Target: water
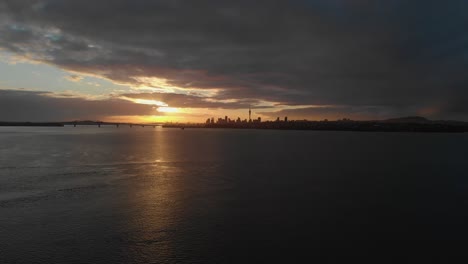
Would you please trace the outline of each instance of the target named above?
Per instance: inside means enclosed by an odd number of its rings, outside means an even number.
[[[461,255],[466,256],[465,247],[468,236],[468,177],[466,161],[468,154],[468,134],[431,134],[201,129],[128,128],[123,127],[1,128],[0,135],[0,263],[269,263],[273,261],[295,262],[305,257],[308,261],[321,263],[356,260],[378,262],[426,261],[447,263]]]

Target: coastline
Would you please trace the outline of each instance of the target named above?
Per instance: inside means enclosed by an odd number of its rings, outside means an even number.
[[[261,129],[284,130],[302,130],[325,131],[352,131],[375,132],[411,132],[456,133],[461,133],[468,132],[468,124],[464,123],[457,124],[443,123],[390,123],[379,121],[290,121],[286,122],[282,121],[278,122],[268,122],[255,123],[251,122],[251,123],[199,124],[185,124],[181,123],[165,124],[161,126],[168,128],[178,128],[182,129],[189,128],[206,128],[241,129]]]
[[[301,130],[324,131],[352,131],[375,132],[412,132],[445,133],[463,133],[468,132],[468,123],[456,121],[438,121],[416,122],[399,122],[377,121],[357,121],[349,120],[327,121],[317,121],[293,120],[291,121],[276,121],[254,122],[239,122],[217,123],[180,123],[150,124],[115,123],[95,121],[77,122],[0,122],[0,127],[50,127],[79,126],[113,126],[117,128],[121,126],[134,127],[152,127],[161,126],[165,128],[176,128],[183,129],[187,128],[234,129],[258,129],[281,130]]]

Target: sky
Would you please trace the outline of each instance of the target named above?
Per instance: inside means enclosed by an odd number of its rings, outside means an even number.
[[[430,0],[291,0],[285,1],[153,0],[0,0],[0,121],[50,121],[91,120],[133,122],[203,122],[210,117],[248,118],[248,108],[252,107],[252,117],[267,120],[280,118],[317,120],[349,118],[359,120],[384,119],[405,116],[422,116],[432,119],[468,120],[468,2],[463,0],[440,1]]]

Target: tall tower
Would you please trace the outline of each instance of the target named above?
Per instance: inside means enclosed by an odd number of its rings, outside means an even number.
[[[251,108],[249,104],[249,121],[251,121]]]

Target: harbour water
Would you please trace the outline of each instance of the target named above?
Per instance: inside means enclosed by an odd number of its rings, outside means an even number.
[[[369,260],[375,263],[390,262],[416,262],[446,263],[468,254],[465,250],[468,234],[468,166],[468,134],[339,132],[214,129],[190,129],[107,127],[60,127],[54,128],[0,127],[0,263],[269,263],[273,261],[294,262],[304,258],[319,263],[358,260]]]

